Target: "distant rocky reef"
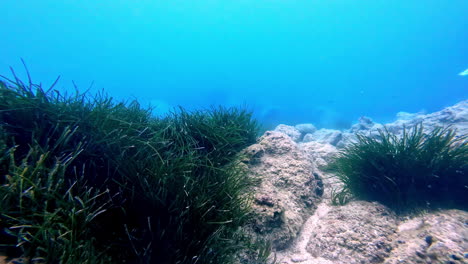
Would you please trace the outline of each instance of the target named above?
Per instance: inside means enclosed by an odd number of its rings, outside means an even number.
[[[359,118],[358,122],[348,129],[344,130],[326,129],[327,128],[318,129],[312,124],[300,124],[292,126],[282,124],[277,126],[274,130],[284,133],[297,143],[316,142],[329,144],[340,148],[344,146],[355,137],[355,133],[360,132],[358,133],[378,134],[378,129],[383,129],[385,127],[391,132],[398,134],[402,132],[404,127],[410,127],[422,123],[427,130],[436,127],[442,127],[451,126],[457,129],[458,134],[468,134],[468,100],[464,100],[457,104],[446,108],[440,111],[429,114],[399,112],[396,116],[396,121],[384,125],[379,123],[374,122],[371,118],[364,116]]]

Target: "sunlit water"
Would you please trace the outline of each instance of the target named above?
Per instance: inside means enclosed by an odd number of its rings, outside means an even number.
[[[367,115],[379,122],[392,121],[398,111],[415,112],[433,112],[468,98],[468,77],[465,71],[468,67],[467,22],[468,0],[395,0],[391,1],[313,0],[200,0],[194,1],[176,0],[104,1],[2,0],[0,4],[0,74],[10,76],[9,65],[25,77],[20,58],[24,59],[34,80],[48,86],[60,74],[63,79],[56,88],[63,90],[72,88],[72,79],[82,91],[88,89],[93,81],[91,93],[103,88],[117,99],[138,99],[145,105],[157,105],[156,113],[162,113],[179,105],[191,109],[208,107],[212,105],[245,105],[254,110],[256,116],[269,127],[281,123],[292,124],[307,122],[315,123],[319,127],[346,128],[360,116]]]

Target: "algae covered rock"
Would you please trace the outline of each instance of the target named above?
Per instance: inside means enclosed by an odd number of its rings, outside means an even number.
[[[389,256],[383,264],[400,264],[453,263],[466,263],[468,260],[467,252],[468,248],[468,230],[467,226],[468,216],[468,212],[459,210],[441,210],[443,211],[433,212],[405,220],[398,225],[396,238],[393,241],[392,250]]]
[[[314,125],[309,123],[304,123],[306,124],[299,124],[294,127],[303,135],[307,134],[308,133],[314,133],[317,129]]]
[[[397,221],[396,217],[392,211],[385,207],[376,203],[360,201],[356,201],[340,207],[334,207],[322,218],[320,223],[314,231],[310,238],[307,250],[314,258],[321,258],[329,260],[335,263],[381,263],[384,259],[388,257],[392,247],[392,236],[395,232]]]
[[[303,139],[303,142],[308,142],[315,141],[324,144],[329,144],[335,146],[339,143],[338,142],[342,139],[342,134],[343,133],[338,130],[330,129],[320,129],[312,133],[306,134]]]
[[[253,188],[254,198],[253,206],[254,216],[252,220],[246,227],[249,232],[260,238],[271,241],[274,250],[280,250],[288,247],[292,241],[297,235],[301,227],[314,210],[320,200],[323,191],[321,181],[317,174],[314,174],[315,168],[308,160],[304,153],[291,138],[280,132],[268,131],[260,138],[258,143],[247,148],[244,152],[253,154],[247,162],[249,174],[257,180],[258,184]]]
[[[309,160],[315,164],[319,168],[325,167],[338,153],[338,149],[334,146],[329,144],[317,142],[318,141],[312,141],[308,142],[299,144],[299,148],[301,148],[306,154]]]
[[[303,254],[305,263],[347,263],[351,264],[370,263],[396,264],[459,263],[466,263],[468,256],[466,255],[468,247],[468,230],[467,226],[468,212],[460,210],[442,210],[434,212],[428,212],[402,217],[395,214],[387,208],[375,202],[355,201],[344,206],[336,207],[329,207],[328,211],[319,218],[310,232],[306,249],[308,254]],[[289,264],[296,263],[293,258],[280,262]],[[303,229],[309,229],[306,225]],[[295,252],[294,248],[289,252]]]
[[[301,133],[296,127],[292,126],[284,125],[285,124],[280,124],[273,130],[275,131],[283,133],[290,137],[294,142],[299,142],[301,139]]]

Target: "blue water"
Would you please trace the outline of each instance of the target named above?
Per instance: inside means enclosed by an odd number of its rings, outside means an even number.
[[[377,122],[390,122],[398,111],[416,112],[420,111],[433,112],[468,98],[468,77],[458,74],[468,68],[468,0],[217,0],[82,0],[78,1],[26,0],[0,0],[0,74],[10,76],[8,66],[12,67],[23,75],[20,57],[24,59],[34,80],[48,87],[59,74],[63,77],[57,88],[63,91],[72,87],[72,79],[84,91],[93,81],[92,92],[103,89],[118,99],[136,98],[145,104],[158,105],[157,114],[179,105],[191,109],[208,107],[212,105],[246,105],[255,111],[256,116],[267,125],[313,122],[319,127],[340,128],[347,127],[361,115],[371,116]]]

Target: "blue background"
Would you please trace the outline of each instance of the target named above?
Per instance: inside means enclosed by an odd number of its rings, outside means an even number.
[[[85,91],[94,80],[93,93],[103,88],[117,100],[136,98],[145,104],[157,105],[157,114],[178,105],[191,109],[208,107],[212,105],[246,105],[255,111],[256,116],[268,125],[311,122],[320,127],[340,128],[347,127],[361,115],[367,115],[380,122],[391,121],[398,111],[416,112],[420,111],[433,112],[468,98],[468,76],[457,75],[468,67],[468,1],[464,0],[194,0],[111,0],[54,1],[50,0],[0,0],[0,74],[10,76],[9,65],[24,76],[20,58],[25,60],[34,80],[49,86],[59,74],[63,77],[57,88],[61,90],[70,89],[72,80]]]

